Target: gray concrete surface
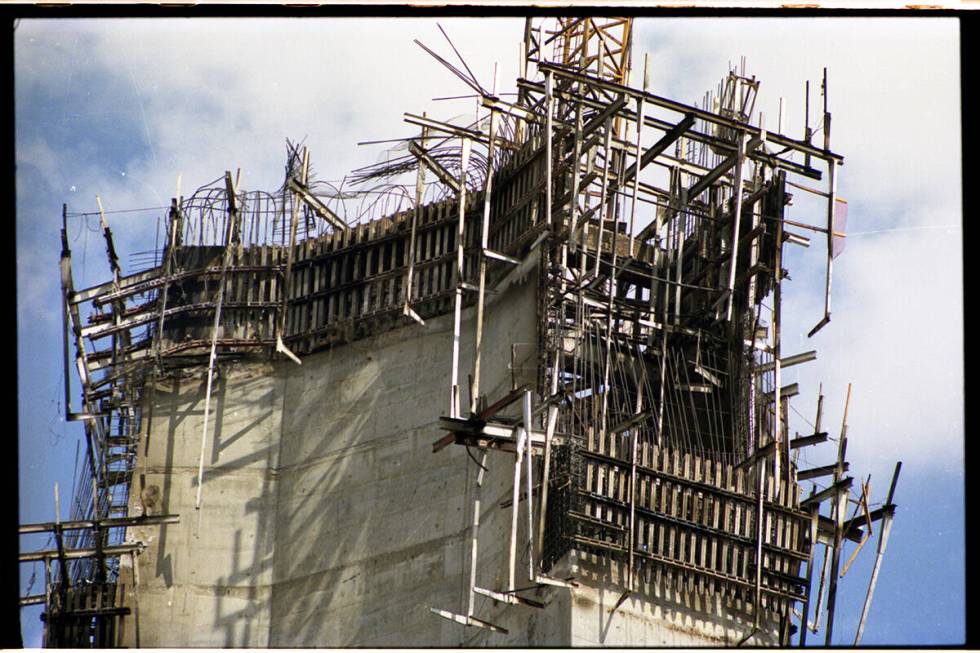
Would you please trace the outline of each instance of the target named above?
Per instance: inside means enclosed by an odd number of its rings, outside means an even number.
[[[663,597],[631,598],[614,614],[609,611],[619,595],[608,576],[575,562],[584,584],[573,592],[552,587],[528,594],[547,604],[545,609],[497,604],[480,596],[476,616],[509,629],[508,636],[458,625],[430,613],[430,607],[465,613],[469,565],[468,544],[476,469],[461,447],[452,446],[434,454],[430,445],[443,434],[435,428],[438,417],[449,413],[452,318],[451,314],[304,357],[302,366],[288,361],[223,364],[215,385],[201,511],[194,510],[205,384],[202,374],[156,383],[148,394],[145,426],[129,513],[178,513],[180,524],[131,530],[130,537],[149,543],[138,560],[140,581],[139,640],[143,647],[415,646],[638,645],[647,646],[720,645],[733,642],[739,620],[715,618],[723,606],[697,610]],[[511,343],[518,343],[517,382],[535,382],[536,279],[533,273],[495,297],[488,307],[482,389],[492,400],[511,389]],[[499,590],[506,587],[511,510],[498,504],[510,498],[514,456],[490,451],[482,501],[478,585]],[[468,402],[467,375],[473,362],[473,310],[465,311],[461,368],[464,408]],[[518,586],[528,585],[525,559],[519,559]],[[142,497],[152,497],[154,485],[160,497],[146,506]],[[135,644],[133,627],[126,628],[127,643]]]

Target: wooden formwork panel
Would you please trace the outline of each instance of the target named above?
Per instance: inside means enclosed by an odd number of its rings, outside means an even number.
[[[586,463],[581,486],[575,490],[582,500],[582,511],[571,515],[575,544],[621,557],[629,553],[629,515],[632,500],[634,512],[634,552],[640,567],[650,569],[656,582],[663,580],[688,590],[744,597],[755,589],[756,535],[756,475],[710,457],[642,441],[637,443],[636,490],[630,489],[631,447],[628,434],[599,435],[591,431],[586,438],[586,447],[578,453]],[[766,475],[763,484],[762,575],[763,607],[785,614],[794,601],[802,600],[805,579],[798,575],[811,545],[805,538],[811,517],[799,509],[797,488]]]

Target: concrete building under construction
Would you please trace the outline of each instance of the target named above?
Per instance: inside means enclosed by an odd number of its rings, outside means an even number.
[[[830,643],[847,540],[862,546],[877,533],[874,569],[854,643],[859,643],[894,513],[895,472],[884,506],[871,511],[868,486],[846,474],[847,417],[831,439],[818,397],[814,433],[790,435],[789,408],[797,384],[783,384],[782,369],[815,359],[815,351],[785,351],[779,340],[784,247],[826,247],[826,304],[812,334],[830,322],[832,264],[843,245],[847,205],[835,196],[841,156],[830,147],[831,116],[824,100],[820,129],[792,137],[768,129],[752,110],[759,83],[739,66],[697,107],[650,93],[644,64],[632,65],[629,18],[552,18],[527,20],[517,98],[509,102],[424,44],[480,100],[480,113],[466,126],[406,112],[405,121],[419,130],[399,156],[354,172],[355,190],[373,198],[367,215],[348,222],[340,208],[353,194],[315,179],[306,147],[289,144],[283,187],[269,192],[244,190],[233,173],[172,202],[158,259],[145,271],[123,272],[103,215],[110,276],[94,287],[75,289],[67,231],[62,234],[67,418],[84,422],[87,446],[86,477],[67,520],[21,526],[21,533],[51,531],[58,548],[21,553],[22,562],[44,561],[45,594],[23,597],[22,604],[44,603],[46,646],[652,646],[801,645],[821,627]],[[825,200],[825,219],[815,226],[792,216],[792,194],[809,193]],[[798,451],[832,440],[837,462],[810,470],[798,467]],[[81,383],[82,397],[70,397],[68,370]],[[801,483],[815,479],[824,489],[806,493]]]

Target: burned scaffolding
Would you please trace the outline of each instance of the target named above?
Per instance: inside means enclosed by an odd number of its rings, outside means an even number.
[[[830,149],[830,114],[824,101],[821,140],[807,122],[802,138],[769,131],[753,114],[759,81],[734,68],[699,108],[650,93],[646,61],[640,86],[631,85],[631,18],[528,19],[517,99],[511,103],[420,43],[472,90],[482,109],[467,127],[408,113],[404,119],[422,132],[404,140],[408,153],[354,173],[352,189],[314,181],[307,149],[289,144],[285,183],[275,192],[244,191],[232,171],[186,198],[175,198],[166,219],[166,243],[149,269],[123,276],[105,217],[101,216],[112,280],[76,291],[65,227],[62,234],[67,417],[86,424],[88,498],[77,502],[73,521],[21,527],[55,532],[58,549],[22,555],[21,561],[45,560],[47,592],[21,601],[46,604],[47,645],[112,645],[123,605],[118,574],[121,557],[141,550],[125,529],[177,521],[178,516],[157,513],[153,496],[141,496],[143,515],[128,515],[134,460],[140,432],[141,390],[152,378],[190,372],[207,378],[196,507],[205,499],[204,462],[212,384],[219,362],[276,357],[301,363],[304,356],[377,333],[453,314],[452,370],[436,453],[453,444],[465,446],[479,469],[470,534],[467,599],[458,611],[432,606],[432,612],[463,625],[507,632],[476,612],[475,595],[534,609],[544,607],[525,590],[588,583],[589,564],[613,563],[622,601],[663,587],[718,598],[753,621],[741,640],[787,644],[797,629],[801,646],[819,626],[826,593],[826,643],[831,642],[844,541],[865,545],[874,527],[879,533],[878,553],[855,643],[859,642],[894,511],[896,472],[883,507],[870,510],[869,484],[861,483],[859,499],[846,472],[847,408],[831,466],[800,469],[796,453],[830,439],[818,397],[814,432],[791,437],[788,412],[797,384],[783,384],[782,370],[815,359],[815,351],[784,352],[780,337],[784,245],[810,246],[807,230],[826,243],[826,305],[810,336],[830,321],[832,265],[843,244],[846,206],[835,194],[841,156]],[[497,398],[481,391],[484,323],[496,310],[487,297],[532,272],[537,280],[536,380]],[[493,449],[514,454],[507,585],[499,588],[479,585],[480,487],[484,474],[502,456]],[[825,222],[815,226],[789,218],[793,188],[825,199]],[[474,360],[465,385],[460,353],[462,311],[475,312]],[[67,373],[73,366],[82,385],[82,409],[72,411]],[[801,482],[828,477],[830,486],[804,496]],[[527,560],[526,587],[518,586],[518,546]],[[353,199],[362,203],[352,220],[346,211]],[[414,187],[390,180],[414,174]]]

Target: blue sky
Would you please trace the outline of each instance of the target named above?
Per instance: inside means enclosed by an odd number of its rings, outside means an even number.
[[[785,98],[784,133],[802,135],[803,82],[810,78],[815,110],[823,65],[828,67],[833,149],[845,156],[838,189],[850,206],[847,248],[834,264],[833,321],[811,340],[805,335],[823,313],[823,252],[789,247],[792,281],[784,285],[784,352],[818,349],[818,360],[786,373],[801,385],[795,429],[803,433],[813,418],[818,383],[823,382],[830,435],[837,435],[848,381],[853,383],[848,453],[854,477],[871,476],[876,501],[883,497],[896,459],[904,462],[896,498],[899,506],[863,644],[955,645],[964,639],[962,231],[958,25],[954,19],[656,19],[636,21],[634,62],[650,52],[652,91],[693,104],[743,55],[762,84],[756,108],[766,113],[767,127],[774,130],[779,97]],[[175,193],[179,173],[184,194],[240,166],[245,189],[276,189],[282,180],[286,138],[306,140],[320,178],[338,179],[355,167],[379,160],[384,146],[357,147],[357,141],[410,136],[402,111],[445,118],[474,112],[473,101],[435,102],[432,98],[467,93],[467,89],[411,42],[416,37],[448,54],[435,21],[426,19],[142,20],[22,20],[15,32],[18,349],[21,521],[51,520],[55,480],[68,494],[81,427],[63,422],[58,260],[62,202],[75,212],[93,212],[98,193],[108,211],[163,207]],[[513,90],[522,19],[451,19],[440,21],[486,87],[496,60],[501,91]],[[74,218],[70,227],[77,287],[109,278],[97,217]],[[852,640],[877,540],[869,543],[841,584],[835,644]],[[109,214],[125,272],[132,253],[152,249],[162,209]],[[819,208],[800,194],[788,217],[813,224],[825,220]],[[39,644],[38,610],[23,611],[26,646]],[[809,464],[829,462],[833,446],[806,453]],[[22,566],[22,588],[33,571]]]

